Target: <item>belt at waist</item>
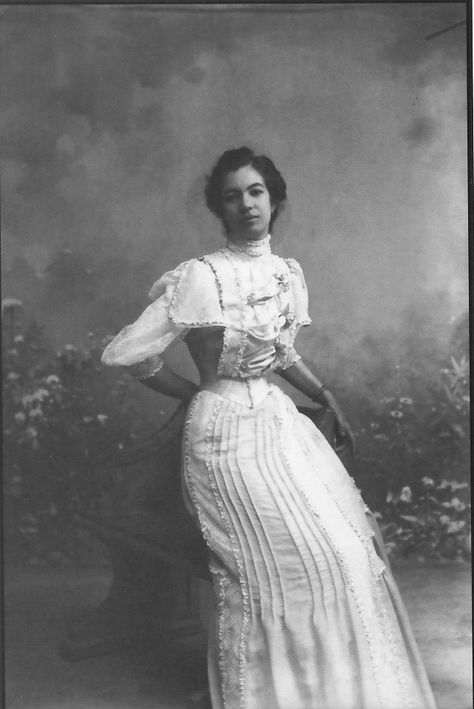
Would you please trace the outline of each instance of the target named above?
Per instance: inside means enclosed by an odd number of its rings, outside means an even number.
[[[212,382],[206,383],[201,386],[201,390],[210,391],[224,397],[245,405],[251,408],[256,407],[275,386],[269,383],[263,376],[257,378],[241,379],[221,378]]]

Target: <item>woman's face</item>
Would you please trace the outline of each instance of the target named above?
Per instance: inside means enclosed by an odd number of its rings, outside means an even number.
[[[233,172],[229,172],[224,178],[222,194],[222,215],[229,237],[233,239],[259,240],[267,236],[271,217],[275,207],[271,203],[270,196],[261,174],[249,165],[244,166]]]

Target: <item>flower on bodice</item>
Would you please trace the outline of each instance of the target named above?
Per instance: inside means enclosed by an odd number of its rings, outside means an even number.
[[[288,291],[290,287],[290,283],[288,277],[285,273],[277,274],[279,273],[275,273],[273,274],[279,286],[282,291]]]

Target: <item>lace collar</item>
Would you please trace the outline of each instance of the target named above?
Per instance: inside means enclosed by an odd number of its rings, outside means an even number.
[[[269,234],[261,240],[250,240],[232,241],[227,238],[226,246],[228,249],[236,253],[242,253],[252,257],[259,257],[265,255],[271,254],[271,248],[270,243],[271,235]]]

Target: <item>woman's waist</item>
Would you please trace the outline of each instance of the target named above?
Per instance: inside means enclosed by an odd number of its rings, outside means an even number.
[[[269,383],[264,376],[256,376],[254,377],[239,378],[221,377],[201,384],[200,390],[211,392],[223,397],[245,405],[251,408],[255,408],[269,393],[277,388],[273,383]]]

